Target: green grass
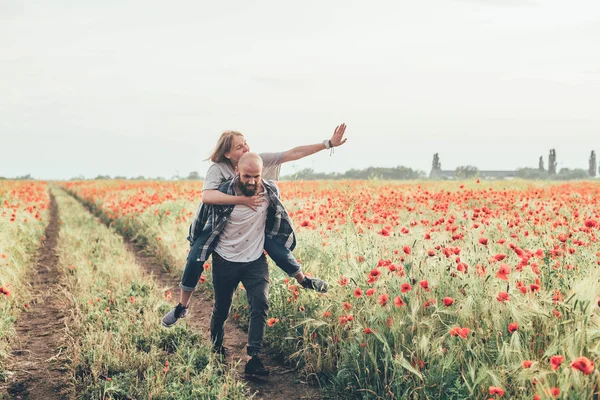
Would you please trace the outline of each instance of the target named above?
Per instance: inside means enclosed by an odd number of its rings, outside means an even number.
[[[157,399],[230,399],[245,398],[244,385],[235,378],[232,371],[222,367],[213,357],[201,332],[194,332],[183,323],[169,330],[160,326],[161,317],[173,306],[163,296],[160,289],[142,271],[131,254],[126,251],[122,239],[117,233],[101,224],[74,199],[61,190],[55,190],[61,213],[61,228],[59,244],[60,265],[66,277],[65,299],[71,312],[68,324],[68,349],[79,398],[94,399],[115,399],[134,398]]]

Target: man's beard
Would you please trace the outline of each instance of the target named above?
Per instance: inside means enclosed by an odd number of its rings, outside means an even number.
[[[239,183],[239,188],[243,195],[246,196],[250,197],[256,195],[258,190],[258,185],[256,184],[244,184],[240,182]]]

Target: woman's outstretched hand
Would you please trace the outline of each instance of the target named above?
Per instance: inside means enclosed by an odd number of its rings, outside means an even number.
[[[337,126],[335,130],[333,135],[330,140],[333,147],[337,147],[343,145],[347,140],[347,138],[344,138],[344,134],[346,129],[346,127],[345,123],[341,123],[343,124]]]

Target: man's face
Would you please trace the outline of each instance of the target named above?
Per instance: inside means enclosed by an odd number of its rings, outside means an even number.
[[[258,164],[251,164],[249,165],[244,165],[238,169],[239,187],[241,191],[244,196],[252,196],[256,195],[259,189],[261,181],[262,169],[262,165]]]
[[[250,151],[250,149],[246,142],[245,138],[242,136],[237,136],[237,135],[233,137],[230,150],[229,152],[225,153],[225,157],[229,159],[236,166],[238,162],[242,155]]]

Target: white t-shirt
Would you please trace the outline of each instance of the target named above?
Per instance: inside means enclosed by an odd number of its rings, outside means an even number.
[[[264,200],[256,211],[244,205],[236,205],[231,213],[223,230],[219,236],[219,240],[215,249],[216,253],[226,260],[233,262],[251,262],[257,260],[263,254],[267,213],[269,202]],[[266,196],[266,192],[263,191],[261,195]]]
[[[209,168],[203,183],[203,190],[216,190],[222,182],[235,177],[236,175],[235,170],[229,162],[222,162],[220,163],[213,163]],[[284,154],[283,152],[279,153],[259,153],[263,161],[263,171],[262,178],[270,180],[278,180],[280,169]]]

